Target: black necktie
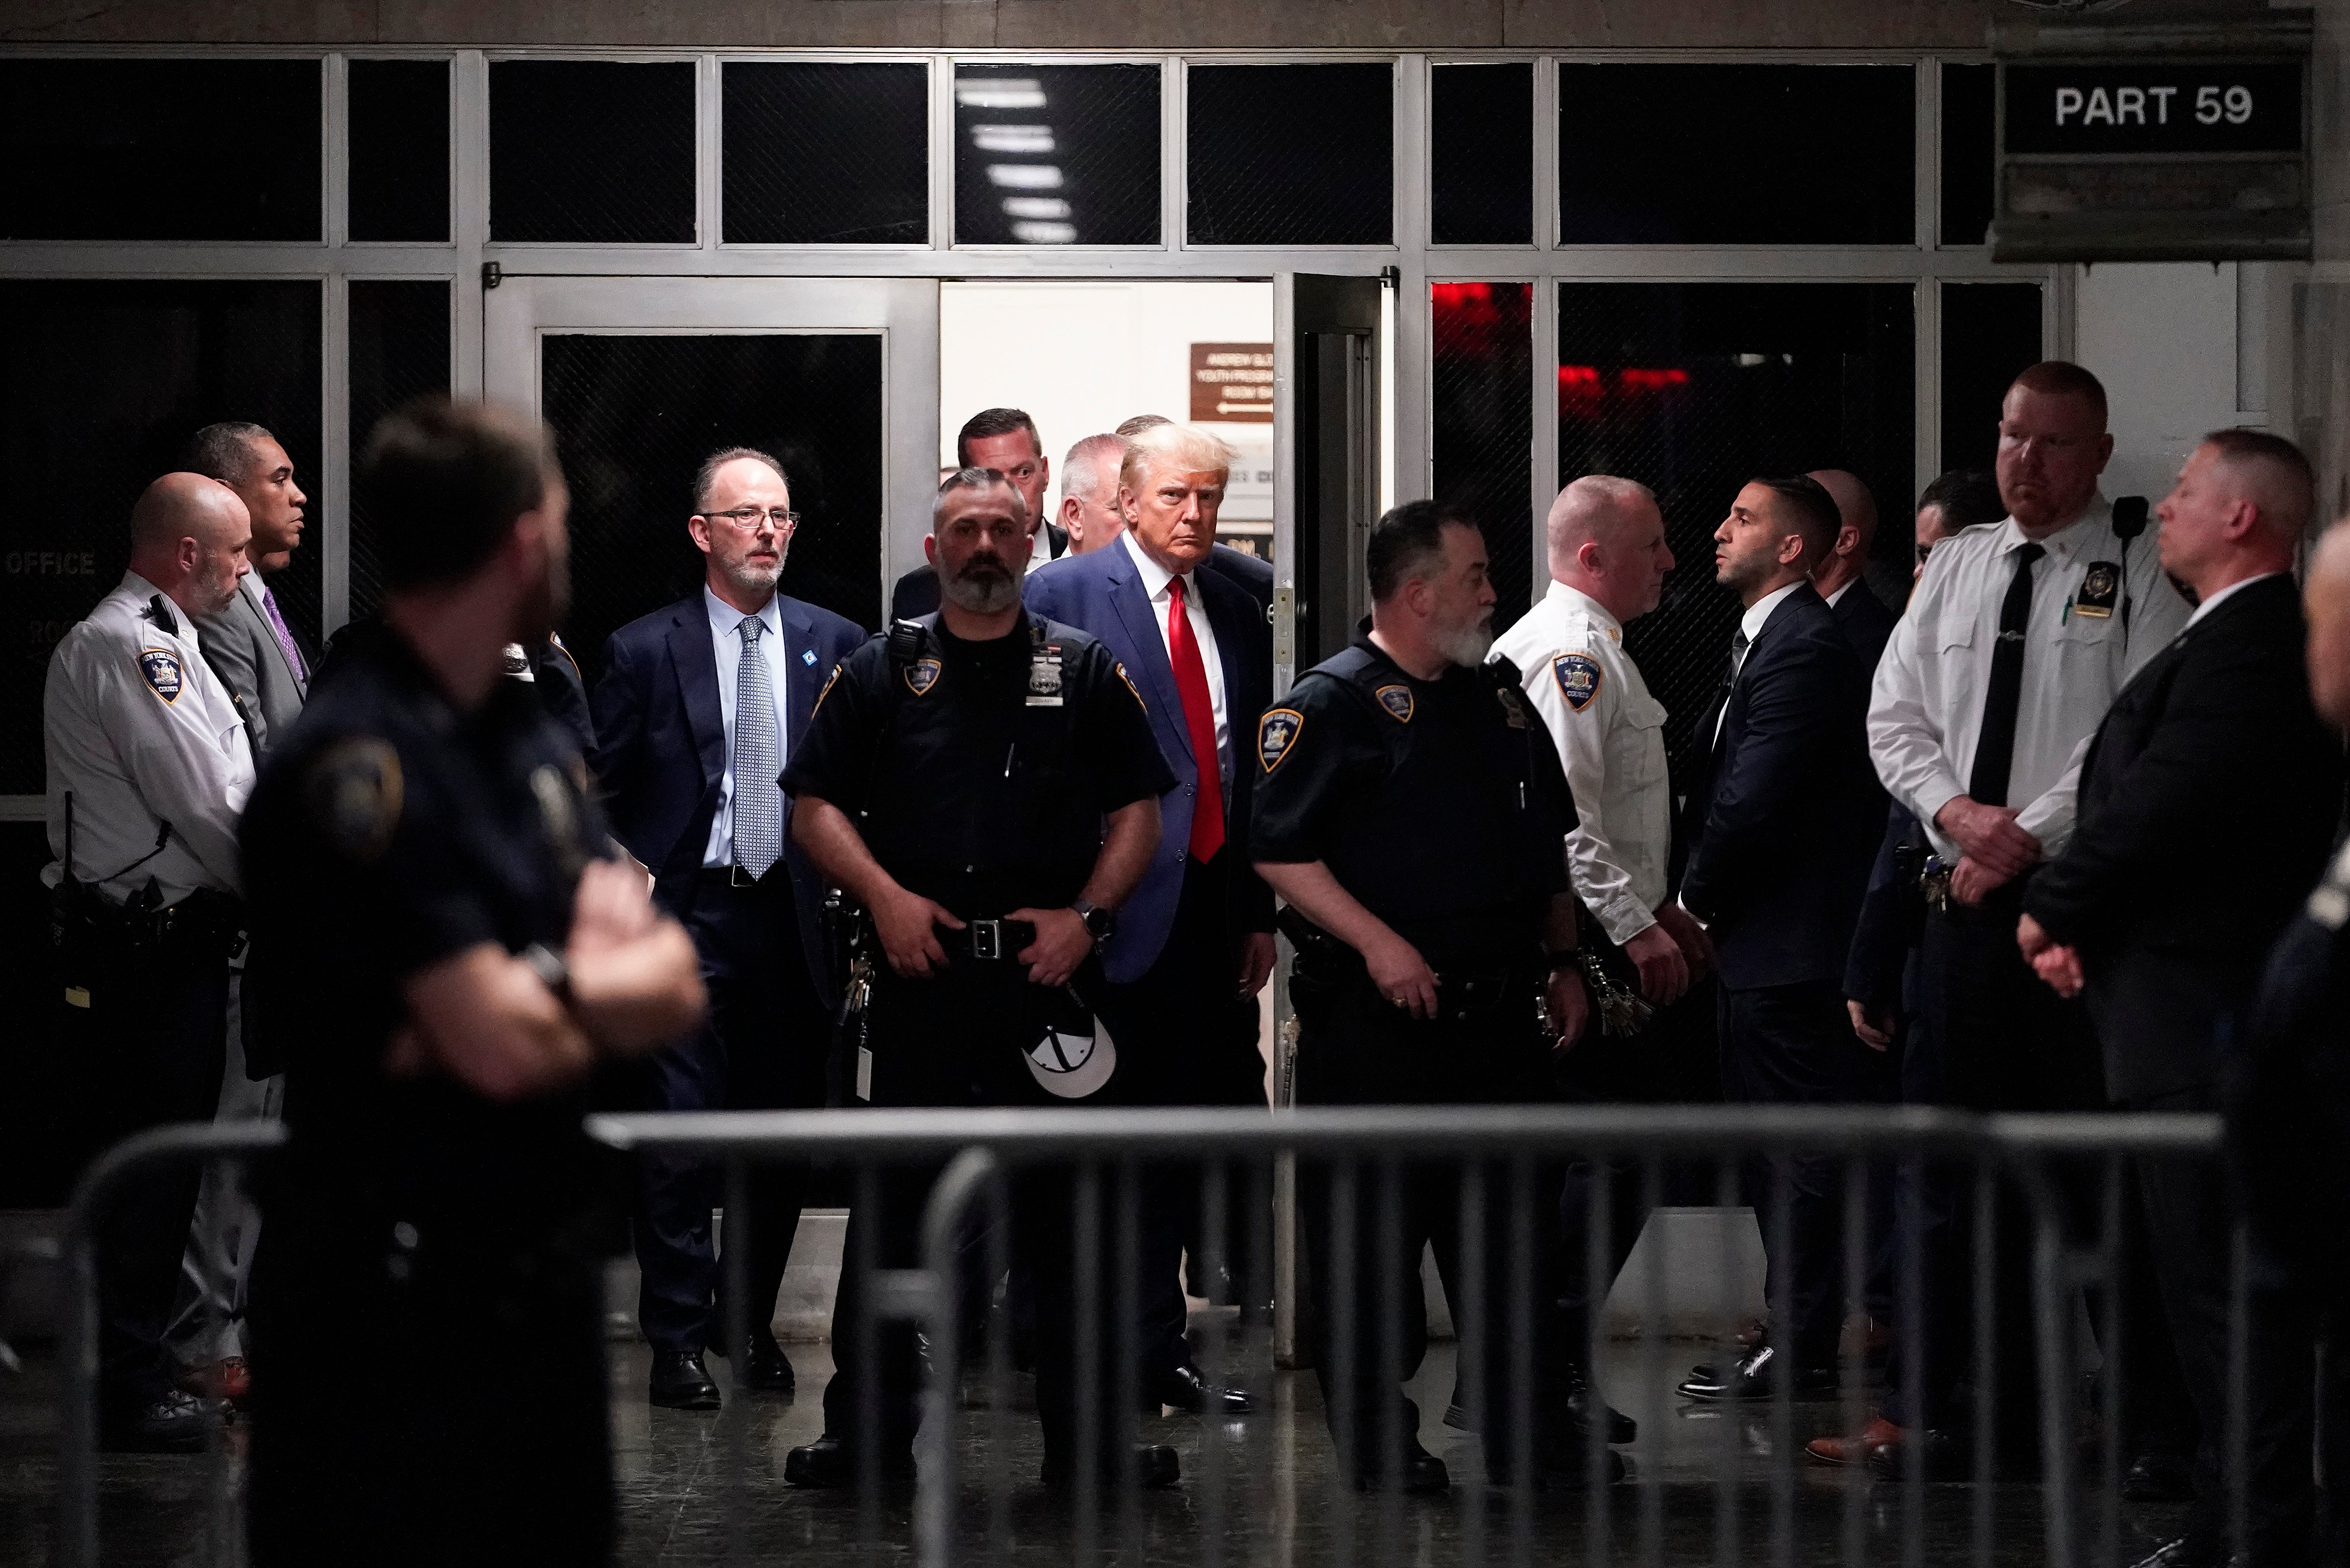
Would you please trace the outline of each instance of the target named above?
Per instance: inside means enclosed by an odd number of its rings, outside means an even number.
[[[1970,772],[1969,794],[1977,804],[2006,805],[2019,707],[2023,660],[2033,590],[2032,566],[2045,554],[2043,546],[2028,541],[2016,552],[2014,572],[2001,607],[1998,637],[1994,646],[1978,742]]]

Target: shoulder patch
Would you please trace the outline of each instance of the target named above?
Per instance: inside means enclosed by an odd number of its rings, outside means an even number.
[[[1561,654],[1553,659],[1553,670],[1564,698],[1572,711],[1579,711],[1587,707],[1599,692],[1603,680],[1603,670],[1596,661],[1583,654]]]
[[[397,752],[389,742],[372,736],[357,736],[335,743],[311,763],[305,783],[305,794],[312,815],[328,840],[351,860],[370,865],[389,850],[402,811],[405,784]]]
[[[908,666],[904,673],[904,680],[910,691],[916,696],[922,696],[934,687],[941,676],[942,669],[941,660],[936,658],[923,658]]]
[[[159,698],[168,705],[175,702],[184,688],[183,671],[178,655],[167,649],[150,648],[141,650],[137,657],[138,666],[146,682]]]
[[[826,680],[811,708],[811,718],[816,711],[819,710],[825,699],[839,680],[842,667],[837,664]]]
[[[1114,661],[1114,667],[1118,677],[1140,706],[1147,711],[1148,708],[1147,701],[1143,699],[1122,661]]]
[[[1259,740],[1261,763],[1266,774],[1273,773],[1290,752],[1305,723],[1305,715],[1295,709],[1276,708],[1266,712],[1261,721]]]
[[[1377,689],[1375,696],[1382,709],[1399,722],[1409,723],[1413,716],[1416,705],[1413,693],[1409,687],[1399,684],[1388,684]]]
[[[1513,686],[1503,685],[1496,688],[1496,694],[1504,712],[1505,722],[1510,728],[1522,730],[1527,728],[1527,718],[1520,691]]]

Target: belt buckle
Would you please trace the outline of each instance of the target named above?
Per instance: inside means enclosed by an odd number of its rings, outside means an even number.
[[[1003,956],[1003,948],[1002,921],[998,919],[973,919],[969,924],[972,955],[975,960],[989,961],[1000,960]]]
[[[749,874],[746,867],[736,862],[729,867],[729,886],[735,888],[755,888],[760,880]]]

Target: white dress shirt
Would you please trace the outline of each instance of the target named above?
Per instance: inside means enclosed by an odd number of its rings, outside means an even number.
[[[2198,603],[2187,618],[2186,626],[2190,627],[2202,618],[2228,597],[2253,583],[2263,580],[2268,576],[2286,575],[2282,573],[2265,573],[2241,579],[2220,589]]]
[[[1621,625],[1606,608],[1575,588],[1553,581],[1543,598],[1495,641],[1493,652],[1519,669],[1525,694],[1541,715],[1559,753],[1579,821],[1565,843],[1573,888],[1612,941],[1620,946],[1655,923],[1654,910],[1665,900],[1670,841],[1671,800],[1664,729],[1668,710],[1652,697],[1636,663],[1623,648]],[[1597,684],[1578,710],[1568,700],[1568,680],[1588,673],[1572,659],[1586,660],[1597,670]]]
[[[2041,541],[2046,553],[2035,565],[2007,802],[2051,859],[2061,850],[2074,826],[2080,758],[2111,702],[2129,676],[2184,628],[2189,607],[2160,572],[2155,539],[2143,535],[2129,544],[2121,595],[2107,616],[2083,616],[2074,608],[2091,566],[2124,563],[2123,543],[2112,532],[2110,505],[2101,494],[2080,518]],[[1941,806],[1967,793],[2002,607],[2025,536],[2012,519],[1962,530],[1936,547],[1876,671],[1868,724],[1872,759],[1886,788],[1919,818],[1945,858],[1959,848],[1933,822]]]
[[[725,764],[703,862],[705,868],[723,868],[733,865],[732,805],[738,677],[743,645],[739,628],[744,614],[717,597],[705,584],[703,597],[709,617],[716,663],[718,690],[725,737]],[[788,659],[777,600],[772,597],[758,615],[765,628],[756,646],[768,665],[775,704],[779,761],[788,761],[789,744],[785,718]]]
[[[1747,645],[1738,650],[1731,679],[1733,688],[1754,640],[1779,605],[1808,579],[1799,579],[1770,593],[1746,609],[1741,619],[1741,629]],[[1718,745],[1726,719],[1729,703],[1726,699],[1717,718],[1714,743]]]
[[[1187,618],[1204,665],[1211,705],[1220,777],[1225,785],[1231,784],[1231,747],[1224,677],[1215,637],[1198,590],[1196,572],[1183,574]],[[1149,556],[1130,533],[1121,534],[1119,541],[1137,567],[1151,607],[1152,615],[1172,670],[1172,649],[1167,634],[1171,596],[1169,585],[1174,576]]]
[[[119,904],[154,878],[163,903],[176,903],[199,888],[232,893],[242,890],[235,827],[255,783],[255,769],[246,730],[227,691],[205,662],[193,618],[166,598],[171,630],[149,608],[160,590],[140,575],[127,572],[121,583],[59,642],[49,661],[44,697],[48,837],[57,860],[45,868],[44,881],[54,888],[64,871],[66,796],[72,795],[74,873]],[[159,853],[156,842],[166,822],[171,831]]]

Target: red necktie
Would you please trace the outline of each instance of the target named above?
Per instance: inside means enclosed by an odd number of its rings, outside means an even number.
[[[1216,742],[1212,702],[1203,659],[1186,612],[1185,581],[1180,576],[1170,577],[1168,635],[1171,664],[1197,767],[1198,785],[1189,843],[1190,855],[1200,863],[1211,859],[1225,844],[1220,759]]]

